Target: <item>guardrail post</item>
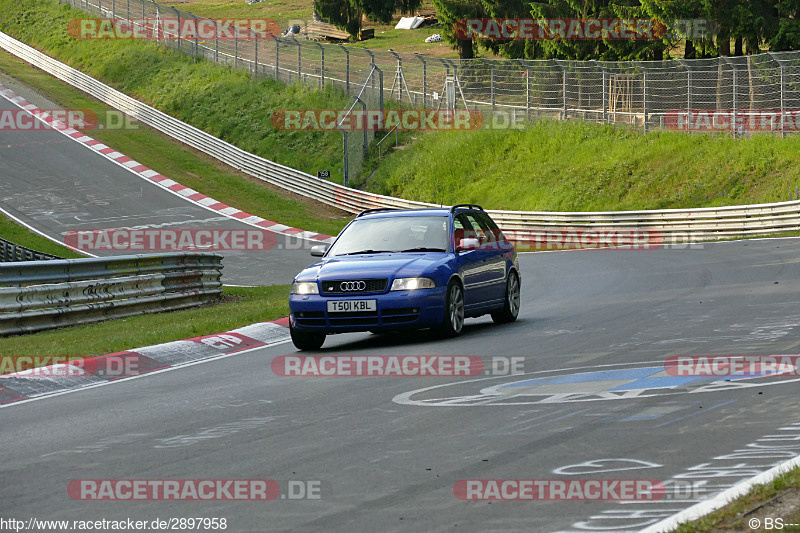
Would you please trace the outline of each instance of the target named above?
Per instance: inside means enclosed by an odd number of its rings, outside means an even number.
[[[338,46],[345,52],[346,58],[346,92],[349,96],[350,90],[350,61],[349,50],[341,44],[339,42]]]
[[[418,53],[413,54],[422,62],[423,68],[423,77],[422,100],[423,101],[422,106],[423,108],[427,107],[427,98],[426,94],[427,86],[427,64],[425,59],[422,55]]]

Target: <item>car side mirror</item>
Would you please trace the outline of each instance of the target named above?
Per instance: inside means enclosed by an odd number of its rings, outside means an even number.
[[[310,255],[316,257],[323,257],[326,252],[328,248],[328,245],[314,245],[310,250]]]
[[[462,238],[456,246],[456,252],[466,251],[478,248],[480,245],[479,239],[475,238]]]

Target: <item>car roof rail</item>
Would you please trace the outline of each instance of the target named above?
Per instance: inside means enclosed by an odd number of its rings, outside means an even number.
[[[450,208],[451,213],[455,212],[458,209],[476,209],[481,211],[485,211],[484,210],[481,205],[473,204],[456,204]]]
[[[368,209],[363,211],[358,214],[356,218],[360,217],[363,215],[371,213],[387,211],[399,211],[402,209],[394,208],[390,208],[386,207],[384,208],[380,208]]]

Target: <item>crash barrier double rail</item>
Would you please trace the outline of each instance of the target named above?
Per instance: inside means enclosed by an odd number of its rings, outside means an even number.
[[[247,152],[132,98],[0,32],[0,47],[113,107],[162,132],[247,174],[284,189],[352,213],[371,208],[393,208],[430,207],[436,205],[374,194],[338,185]],[[605,212],[488,211],[503,230],[520,232],[531,238],[557,230],[613,229],[617,231],[647,231],[659,234],[665,243],[695,241],[741,236],[765,235],[800,230],[800,200],[766,204],[706,208]]]
[[[0,238],[0,262],[38,261],[61,259],[60,257],[30,249],[7,240]]]
[[[203,252],[177,252],[161,254],[19,262],[0,264],[0,335],[11,335],[141,314],[181,309],[198,305],[218,297],[222,291],[221,276],[222,254]]]

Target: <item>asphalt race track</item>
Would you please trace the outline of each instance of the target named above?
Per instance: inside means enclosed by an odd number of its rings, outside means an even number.
[[[289,343],[166,372],[0,409],[0,499],[4,516],[77,520],[224,517],[231,531],[637,531],[796,455],[800,444],[800,398],[796,376],[732,380],[684,381],[658,373],[671,355],[768,355],[797,353],[800,322],[800,239],[742,241],[653,250],[594,250],[521,255],[523,302],[518,322],[496,327],[487,318],[468,320],[462,337],[444,341],[431,336],[350,334],[329,338],[321,353],[328,355],[478,355],[486,366],[516,356],[524,374],[465,377],[277,377],[270,365],[277,356],[299,355]],[[271,501],[78,501],[66,493],[70,481],[89,479],[275,479],[283,496]],[[453,492],[460,479],[609,480],[661,480],[673,488],[659,501],[460,501]],[[7,176],[3,183],[3,203],[21,202],[17,210],[56,233],[82,208],[23,195],[19,184],[10,190]],[[319,492],[315,499],[291,499],[299,486]],[[108,206],[95,204],[84,209],[98,217]],[[1,160],[8,170],[15,159],[4,149]],[[108,170],[99,172],[96,179],[114,179]]]
[[[238,230],[254,228],[239,221],[199,206],[165,190],[60,133],[49,128],[27,131],[1,131],[0,139],[0,208],[50,237],[63,243],[65,233],[71,230],[122,228],[205,229]],[[225,253],[223,280],[225,284],[251,284],[266,285],[291,282],[293,275],[308,264],[309,252],[300,239],[277,234],[274,249],[266,251],[231,251]],[[18,110],[17,106],[0,97],[0,110]],[[122,255],[112,251],[96,251],[94,255]]]

